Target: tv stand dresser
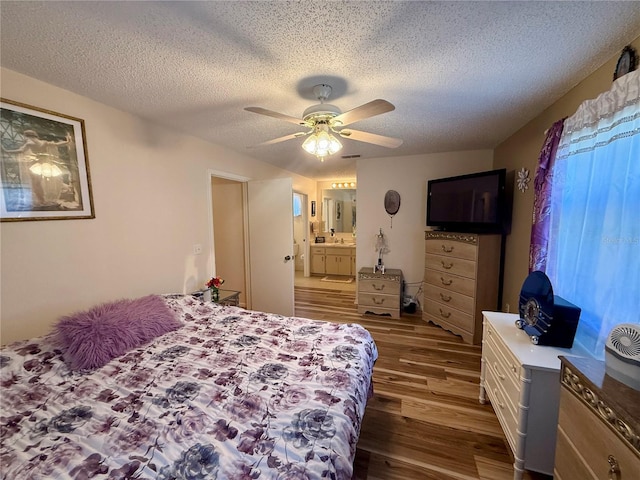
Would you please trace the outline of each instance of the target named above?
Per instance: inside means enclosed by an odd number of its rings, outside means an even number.
[[[462,337],[466,343],[480,344],[482,337],[482,310],[495,310],[499,307],[498,302],[502,237],[498,234],[459,233],[442,231],[425,231],[425,259],[423,313],[423,319],[438,325]]]

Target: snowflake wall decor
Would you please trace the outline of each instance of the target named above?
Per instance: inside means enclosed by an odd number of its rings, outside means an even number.
[[[529,175],[529,170],[523,167],[518,171],[517,176],[517,186],[520,191],[524,193],[528,188],[529,186],[528,184],[530,180]]]

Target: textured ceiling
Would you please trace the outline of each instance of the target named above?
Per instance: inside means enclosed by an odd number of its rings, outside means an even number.
[[[0,1],[0,63],[6,67],[154,121],[310,177],[328,179],[355,175],[355,161],[340,156],[358,154],[366,158],[492,148],[545,109],[640,34],[640,2],[402,2],[335,1],[293,2],[276,1],[186,2],[16,2]],[[301,150],[302,138],[250,150],[246,147],[302,130],[295,125],[242,110],[247,106],[258,106],[296,117],[316,101],[311,88],[319,82],[334,86],[330,101],[345,111],[377,98],[387,99],[397,110],[351,125],[355,129],[404,139],[404,145],[394,150],[345,139],[343,151],[321,163]]]

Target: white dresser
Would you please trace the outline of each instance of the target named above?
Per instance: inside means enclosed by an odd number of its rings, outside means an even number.
[[[460,336],[468,343],[480,344],[482,331],[482,311],[498,308],[501,235],[483,235],[472,233],[464,233],[428,231],[425,234],[425,261],[424,284],[423,319],[436,324]]]
[[[520,480],[525,469],[552,475],[553,471],[560,396],[560,356],[588,356],[576,347],[569,349],[533,345],[526,333],[515,326],[518,315],[498,312],[483,312],[484,318],[480,388],[480,403],[485,403],[487,397],[491,402],[514,456],[514,480]]]

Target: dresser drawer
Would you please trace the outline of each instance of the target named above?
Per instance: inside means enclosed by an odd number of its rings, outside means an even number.
[[[472,279],[476,279],[476,262],[474,261],[443,256],[444,255],[425,254],[425,268],[433,269],[440,272],[449,273]]]
[[[434,285],[445,289],[446,290],[463,294],[468,296],[473,297],[476,289],[475,280],[431,269],[425,269],[424,280],[427,284]]]
[[[372,293],[379,294],[400,295],[400,283],[394,280],[378,279],[360,279],[359,282],[358,289],[359,293]]]
[[[584,460],[576,450],[573,444],[561,428],[559,426],[556,441],[556,452],[554,470],[554,478],[558,480],[570,480],[576,478],[583,480],[599,480],[592,473],[586,465]]]
[[[440,320],[444,321],[449,324],[460,328],[472,334],[474,325],[474,318],[472,314],[465,313],[438,302],[429,301],[424,304],[424,313],[427,319],[433,319],[434,323],[439,324]]]
[[[516,440],[518,436],[517,421],[508,406],[507,401],[503,393],[498,386],[495,378],[492,374],[491,369],[485,369],[484,388],[502,427],[504,433],[513,452],[516,452]]]
[[[485,368],[489,367],[495,383],[499,385],[509,403],[515,417],[520,398],[521,386],[517,372],[518,368],[515,373],[512,368],[507,364],[504,358],[492,342],[490,338],[485,338],[483,346],[483,357],[485,361]]]
[[[444,239],[430,239],[425,242],[425,253],[448,256],[475,261],[477,250],[477,246],[472,244]]]
[[[373,293],[359,292],[358,297],[358,305],[367,306],[372,306],[382,308],[398,309],[400,304],[400,300],[398,295],[386,295]]]
[[[443,288],[434,285],[425,290],[424,296],[426,303],[429,301],[434,301],[448,305],[470,315],[474,315],[474,300],[472,297],[465,295]]]
[[[573,445],[589,468],[594,474],[597,479],[609,479],[609,467],[608,458],[611,454],[618,463],[620,472],[617,477],[623,480],[640,478],[640,460],[624,442],[603,421],[572,393],[563,386],[561,393],[559,423],[559,430],[570,439]]]
[[[360,292],[358,295],[358,313],[362,314],[369,313],[380,315],[389,315],[393,318],[400,318],[400,300],[399,295],[386,295],[371,293],[364,293]]]
[[[324,255],[325,253],[325,248],[323,247],[311,247],[310,250],[311,254],[314,255]]]
[[[494,368],[492,364],[488,364],[484,367],[488,369],[487,374],[490,378],[490,381],[492,385],[500,394],[501,405],[499,405],[504,412],[504,414],[509,413],[511,417],[510,421],[515,427],[517,424],[519,398],[514,398],[505,391],[504,382]]]
[[[350,256],[353,252],[355,249],[350,248],[346,247],[325,247],[325,253],[328,255],[339,255]]]
[[[506,375],[510,376],[516,384],[520,385],[520,373],[521,363],[515,356],[512,351],[504,342],[500,336],[489,322],[485,322],[485,333],[484,337],[485,341],[489,346],[489,351],[496,351],[505,371]],[[517,329],[514,323],[513,329]]]

